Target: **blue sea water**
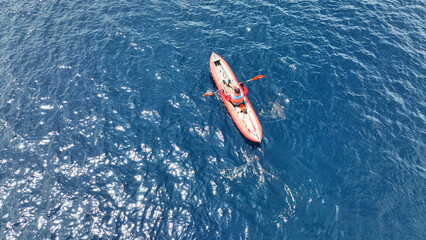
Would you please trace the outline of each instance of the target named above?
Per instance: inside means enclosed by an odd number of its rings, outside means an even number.
[[[183,0],[119,1],[8,0],[0,3],[0,239],[426,239],[426,117],[426,2],[419,0],[350,1],[312,0],[187,1]],[[247,83],[249,98],[263,127],[263,142],[258,144],[251,143],[240,134],[218,96],[203,97],[203,93],[216,90],[209,71],[208,60],[213,50],[226,60],[240,82],[261,74],[267,78]]]

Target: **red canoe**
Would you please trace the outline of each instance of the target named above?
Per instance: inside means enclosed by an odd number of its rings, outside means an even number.
[[[261,142],[262,136],[262,131],[260,123],[247,97],[245,95],[243,105],[235,106],[223,97],[221,97],[232,118],[235,123],[242,134],[250,140],[254,142]],[[210,70],[217,87],[220,92],[223,88],[227,94],[231,94],[233,86],[235,85],[239,86],[239,83],[236,78],[231,69],[222,57],[214,53],[212,53],[210,60]]]

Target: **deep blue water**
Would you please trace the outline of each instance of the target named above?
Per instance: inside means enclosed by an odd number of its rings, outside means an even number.
[[[348,1],[267,0],[251,1],[133,1],[129,0],[111,1],[10,0],[0,2],[0,239],[426,239],[426,117],[426,3],[420,0]],[[226,59],[240,82],[261,74],[267,78],[248,83],[249,97],[262,125],[264,138],[261,144],[252,144],[240,134],[218,96],[203,97],[204,92],[216,90],[207,64],[212,50]]]

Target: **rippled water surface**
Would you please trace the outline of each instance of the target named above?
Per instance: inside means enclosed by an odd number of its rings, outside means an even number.
[[[420,0],[350,1],[274,1],[270,0],[248,1],[140,1],[124,0],[118,1],[0,0],[0,239],[426,239],[426,150],[426,95],[426,3]],[[261,74],[267,78],[248,83],[248,96],[261,122],[264,136],[261,144],[251,143],[240,134],[218,96],[202,97],[203,93],[216,90],[207,61],[214,50],[226,60],[240,82]]]

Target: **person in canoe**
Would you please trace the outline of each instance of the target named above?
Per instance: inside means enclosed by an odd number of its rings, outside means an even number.
[[[226,94],[222,88],[221,95],[223,95],[225,99],[231,102],[234,106],[238,106],[243,103],[244,99],[244,96],[246,96],[248,92],[248,89],[242,84],[240,85],[243,90],[243,92],[242,93],[240,87],[236,86],[233,87],[233,93],[231,94]]]

